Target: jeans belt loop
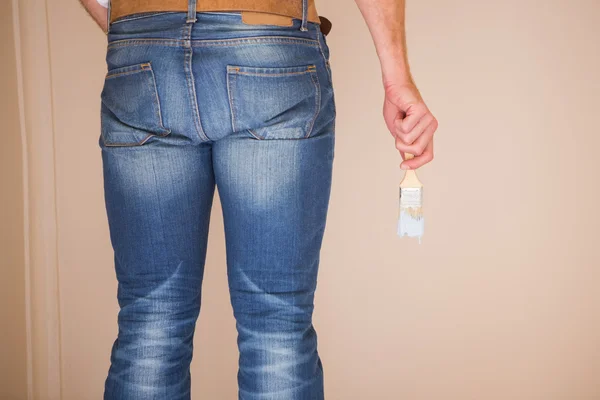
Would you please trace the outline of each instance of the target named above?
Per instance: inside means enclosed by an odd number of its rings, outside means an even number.
[[[197,4],[197,0],[188,0],[188,10],[186,23],[190,23],[192,24],[196,22],[197,20],[196,16]]]
[[[302,24],[300,30],[303,31],[308,31],[307,25],[308,15],[308,0],[302,0]]]
[[[107,35],[110,31],[111,11],[111,0],[108,0],[107,17],[107,24],[106,33]]]

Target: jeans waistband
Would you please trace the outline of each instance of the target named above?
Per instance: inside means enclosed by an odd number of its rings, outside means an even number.
[[[108,35],[108,42],[135,41],[149,43],[169,42],[174,45],[184,44],[189,40],[193,46],[195,41],[240,39],[246,38],[250,39],[257,36],[276,36],[281,38],[306,39],[316,46],[319,39],[319,34],[323,34],[321,25],[307,21],[306,30],[302,30],[302,20],[292,17],[290,26],[262,25],[253,25],[244,23],[240,12],[199,12],[195,14],[195,18],[192,23],[187,12],[150,12],[125,16],[111,23]]]
[[[111,0],[109,22],[113,21],[124,16],[141,13],[167,11],[193,12],[216,11],[243,11],[267,13],[291,17],[313,22],[319,24],[321,21],[316,9],[314,0],[292,0],[275,2],[266,0],[256,0],[252,1],[244,0],[204,0],[200,1],[194,0]]]

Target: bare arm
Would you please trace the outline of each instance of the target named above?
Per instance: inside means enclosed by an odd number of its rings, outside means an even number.
[[[367,24],[375,45],[380,62],[385,93],[384,108],[383,112],[387,127],[395,138],[396,147],[404,159],[406,152],[415,156],[412,160],[404,161],[401,165],[402,169],[420,167],[433,159],[433,136],[439,124],[425,104],[411,76],[406,49],[405,22],[405,0],[355,0]]]
[[[108,10],[97,2],[97,0],[79,0],[88,13],[101,28],[105,33],[107,30],[107,22]]]

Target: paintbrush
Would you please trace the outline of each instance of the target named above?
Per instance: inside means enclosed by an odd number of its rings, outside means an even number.
[[[400,237],[406,236],[411,237],[417,237],[420,244],[424,229],[424,219],[422,207],[423,203],[423,185],[418,178],[415,170],[409,169],[405,173],[400,185],[399,192],[399,211],[397,233]],[[412,159],[414,156],[405,152],[405,160]]]

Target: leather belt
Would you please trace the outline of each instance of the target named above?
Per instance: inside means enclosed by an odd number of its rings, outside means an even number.
[[[197,3],[196,12],[229,11],[241,12],[243,22],[249,24],[265,24],[287,26],[292,24],[291,18],[302,19],[302,5],[300,1],[264,0],[202,0]],[[188,12],[188,0],[111,0],[110,11],[110,23],[121,17],[133,14],[149,12],[174,11]],[[322,32],[326,35],[331,29],[331,22],[326,18],[318,15],[314,0],[308,0],[308,21],[319,24]]]

